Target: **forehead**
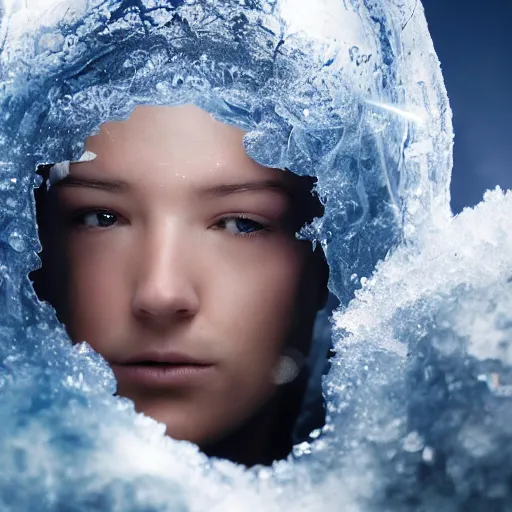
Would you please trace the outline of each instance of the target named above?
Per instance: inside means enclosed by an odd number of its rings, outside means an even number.
[[[128,120],[116,122],[108,122],[102,125],[99,133],[86,139],[85,149],[94,153],[97,157],[92,161],[71,165],[71,176],[79,179],[108,180],[122,183],[140,190],[172,189],[178,193],[201,189],[213,189],[220,186],[254,182],[272,182],[279,187],[258,187],[262,189],[288,191],[292,197],[303,194],[305,185],[309,192],[311,184],[291,172],[264,167],[253,160],[246,154],[243,144],[244,130],[216,121],[209,113],[191,105],[176,107],[154,106],[141,106],[136,108]]]
[[[228,197],[249,198],[248,193],[267,194],[268,202],[276,203],[279,194],[293,210],[309,221],[323,213],[320,202],[311,193],[314,180],[308,177],[298,176],[290,171],[264,167],[253,160],[246,154],[243,143],[245,132],[238,128],[217,121],[206,112],[194,106],[188,105],[179,107],[143,106],[136,108],[128,120],[116,122],[108,122],[102,125],[99,133],[86,139],[85,149],[97,155],[93,161],[71,164],[71,174],[59,183],[57,189],[84,188],[120,193],[124,196],[156,204],[182,204],[198,206],[205,200]]]
[[[136,108],[129,119],[119,122],[110,122],[103,124],[99,133],[86,140],[86,149],[98,155],[95,161],[87,165],[101,171],[106,174],[117,175],[123,174],[125,178],[135,178],[136,174],[142,172],[147,180],[151,176],[158,178],[170,178],[211,180],[235,178],[243,174],[247,177],[276,177],[279,173],[259,165],[246,155],[243,145],[244,132],[238,128],[224,124],[214,119],[207,113],[194,106],[189,105],[180,107],[144,106]]]

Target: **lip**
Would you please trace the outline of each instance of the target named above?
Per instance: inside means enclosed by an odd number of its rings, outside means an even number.
[[[147,361],[155,363],[183,365],[211,365],[213,362],[197,358],[187,354],[171,351],[164,352],[156,351],[145,351],[126,359],[111,361],[113,363],[122,365],[139,364]]]
[[[110,365],[119,383],[125,382],[130,385],[138,385],[146,387],[162,387],[183,386],[197,384],[213,372],[214,366],[212,362],[196,358],[186,354],[175,352],[163,352],[147,351],[118,362],[111,361]]]
[[[135,364],[111,364],[111,367],[119,383],[127,383],[133,385],[139,385],[145,387],[164,387],[187,386],[198,384],[210,375],[214,369],[214,365],[196,364],[164,364],[155,365]]]

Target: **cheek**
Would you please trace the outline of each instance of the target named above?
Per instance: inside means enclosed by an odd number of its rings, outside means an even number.
[[[229,251],[228,255],[210,255],[209,266],[202,269],[207,285],[202,291],[202,327],[213,334],[217,345],[214,349],[222,365],[220,385],[210,392],[215,394],[215,400],[209,394],[201,410],[210,411],[212,419],[217,418],[223,424],[227,421],[234,424],[243,421],[261,407],[269,398],[274,391],[273,372],[289,336],[303,267],[303,255],[294,243],[289,242],[277,245],[268,244],[260,249],[256,244],[242,254]],[[213,411],[210,404],[215,404]]]
[[[250,357],[254,368],[258,363],[267,366],[274,364],[284,345],[291,324],[297,301],[304,262],[304,252],[301,245],[294,240],[282,240],[258,246],[255,242],[251,248],[249,242],[238,254],[234,251],[215,257],[215,272],[210,272],[208,294],[208,299],[205,303],[205,315],[215,321],[230,342],[228,358],[235,357],[247,361]]]
[[[69,327],[74,341],[87,340],[97,351],[102,352],[102,340],[107,340],[111,338],[110,333],[114,331],[121,320],[122,314],[129,305],[129,293],[127,287],[127,275],[125,267],[126,253],[122,248],[116,249],[112,247],[107,248],[98,243],[98,247],[90,246],[85,250],[82,244],[71,241],[68,247],[68,277]]]

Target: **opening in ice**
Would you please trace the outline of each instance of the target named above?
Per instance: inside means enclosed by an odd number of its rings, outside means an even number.
[[[50,166],[47,183],[38,191],[39,230],[43,243],[43,268],[33,275],[41,299],[50,301],[75,344],[85,340],[108,361],[117,380],[117,395],[133,399],[137,410],[165,424],[168,436],[197,443],[206,453],[248,465],[265,464],[287,457],[295,440],[307,440],[307,433],[324,426],[324,414],[320,389],[321,366],[326,366],[329,336],[314,341],[324,347],[311,350],[315,319],[328,301],[328,268],[321,246],[295,238],[302,226],[322,216],[322,205],[312,192],[313,180],[287,171],[265,168],[247,157],[243,145],[243,131],[218,122],[197,107],[187,105],[178,107],[138,106],[126,121],[103,123],[98,134],[85,141],[87,160],[70,164],[67,175],[54,177],[61,165]]]

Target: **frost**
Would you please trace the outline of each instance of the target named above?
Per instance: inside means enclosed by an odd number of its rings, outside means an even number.
[[[136,0],[5,1],[2,10],[0,70],[0,200],[3,207],[0,234],[0,418],[0,508],[4,510],[129,511],[278,510],[466,510],[503,510],[511,507],[512,447],[511,365],[512,319],[512,195],[495,189],[479,206],[452,219],[448,208],[452,150],[451,115],[440,71],[419,0],[327,0],[304,3],[297,0]],[[38,302],[26,275],[37,266],[38,243],[31,195],[37,163],[78,161],[84,153],[83,141],[106,120],[126,119],[137,104],[196,104],[220,119],[249,131],[244,142],[248,153],[260,163],[318,177],[318,190],[327,213],[302,231],[302,236],[320,241],[331,266],[330,288],[343,302],[334,319],[334,342],[337,353],[323,385],[328,405],[328,425],[271,468],[243,469],[225,461],[208,460],[194,446],[165,437],[163,425],[136,414],[130,401],[113,396],[116,384],[106,362],[87,345],[73,347],[49,307]]]
[[[74,163],[85,162],[91,161],[95,159],[97,155],[90,151],[85,151],[79,159],[74,162],[67,161],[61,162],[55,164],[50,168],[48,188],[65,178],[70,174],[70,164]]]
[[[69,160],[64,162],[60,162],[52,166],[50,170],[49,181],[49,186],[54,185],[61,180],[68,176],[70,172],[70,164]]]

